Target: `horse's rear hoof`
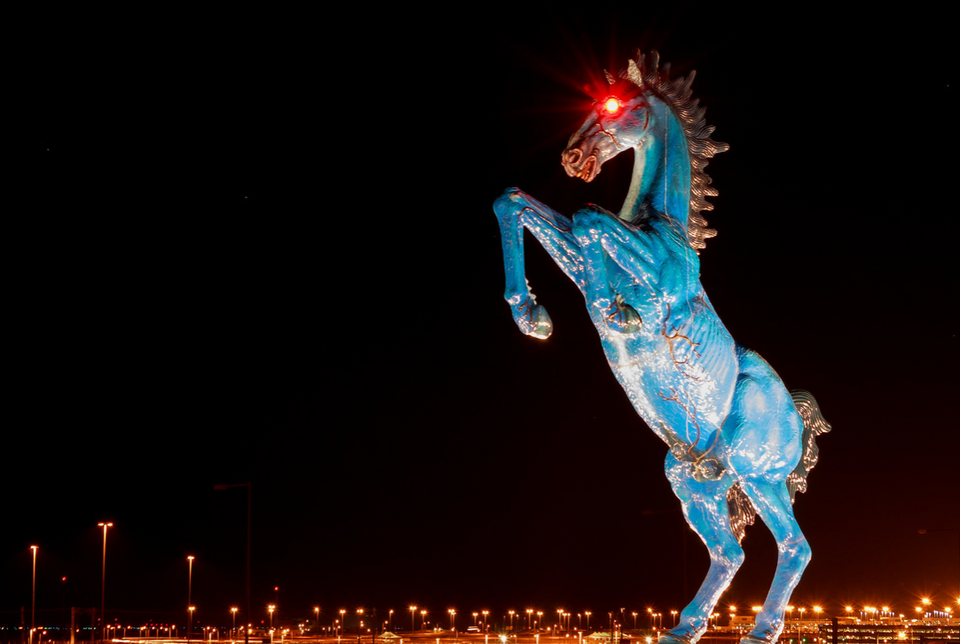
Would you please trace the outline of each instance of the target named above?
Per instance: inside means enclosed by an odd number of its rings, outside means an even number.
[[[668,633],[663,633],[665,634],[661,634],[658,640],[658,644],[689,644],[689,642],[685,640],[676,637]]]
[[[773,639],[767,639],[748,634],[744,636],[740,639],[740,644],[771,644],[776,641],[777,637],[773,635]]]

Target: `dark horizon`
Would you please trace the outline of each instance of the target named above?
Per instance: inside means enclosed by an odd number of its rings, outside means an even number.
[[[13,212],[13,385],[8,404],[7,518],[0,533],[0,613],[5,624],[30,604],[30,545],[38,545],[37,609],[99,605],[101,521],[114,521],[107,543],[107,610],[184,611],[188,555],[194,555],[193,596],[201,619],[242,604],[246,498],[242,490],[214,491],[214,484],[253,482],[253,615],[280,591],[280,612],[425,605],[446,624],[446,609],[637,610],[684,607],[707,570],[706,549],[686,527],[663,473],[664,446],[636,415],[606,365],[580,295],[538,247],[527,245],[528,276],[556,329],[547,342],[521,336],[504,302],[500,238],[490,204],[504,188],[515,185],[567,215],[589,200],[614,210],[624,196],[631,160],[617,157],[591,185],[565,177],[558,156],[591,101],[582,88],[641,50],[656,49],[677,75],[698,71],[693,89],[729,150],[707,168],[719,193],[708,221],[720,232],[701,253],[703,285],[732,336],[767,359],[789,387],[812,391],[834,431],[818,439],[821,459],[794,508],[814,555],[793,600],[830,606],[886,602],[904,613],[918,597],[960,598],[960,487],[956,483],[957,283],[948,222],[956,143],[954,81],[945,16],[770,17],[764,31],[730,10],[637,9],[615,3],[606,14],[520,7],[476,11],[466,26],[438,14],[385,10],[332,36],[285,16],[167,16],[117,33],[83,32],[68,18],[39,30],[22,70],[31,148],[13,178],[24,205]],[[758,521],[743,540],[747,560],[720,605],[761,601],[777,558],[773,540]]]

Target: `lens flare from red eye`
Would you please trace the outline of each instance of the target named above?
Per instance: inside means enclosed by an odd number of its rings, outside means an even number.
[[[608,97],[604,102],[604,108],[608,113],[612,114],[617,112],[621,108],[621,104],[619,100],[615,97]]]

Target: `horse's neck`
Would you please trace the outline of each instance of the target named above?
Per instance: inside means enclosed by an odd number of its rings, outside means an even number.
[[[640,146],[634,147],[634,167],[630,188],[618,217],[633,222],[644,208],[651,208],[663,214],[676,223],[678,229],[686,238],[687,222],[689,209],[690,165],[686,139],[681,125],[664,102],[650,96],[649,101],[653,115],[653,127]]]

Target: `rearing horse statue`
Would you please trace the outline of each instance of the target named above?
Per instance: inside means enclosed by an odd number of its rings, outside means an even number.
[[[640,417],[669,446],[665,474],[681,503],[685,519],[710,550],[710,570],[691,603],[682,612],[677,626],[660,637],[661,644],[693,644],[706,631],[710,614],[745,558],[740,543],[746,526],[758,514],[777,540],[779,555],[774,580],[752,630],[740,640],[748,644],[773,644],[783,630],[785,607],[812,554],[791,510],[794,494],[806,488],[806,475],[817,461],[816,435],[830,430],[813,397],[803,390],[789,393],[775,371],[756,353],[736,343],[715,312],[699,280],[698,252],[714,234],[700,212],[713,208],[704,198],[717,195],[704,171],[709,159],[729,146],[710,139],[713,129],[704,123],[704,110],[689,93],[694,74],[670,80],[667,66],[659,71],[657,53],[639,55],[617,79],[608,73],[609,94],[595,106],[561,155],[567,175],[592,182],[605,162],[628,149],[635,153],[632,180],[621,211],[616,214],[590,204],[569,219],[515,188],[507,189],[494,205],[501,229],[506,279],[505,297],[521,332],[545,340],[552,332],[552,321],[529,289],[524,270],[523,229],[528,229],[582,293],[611,368]]]

